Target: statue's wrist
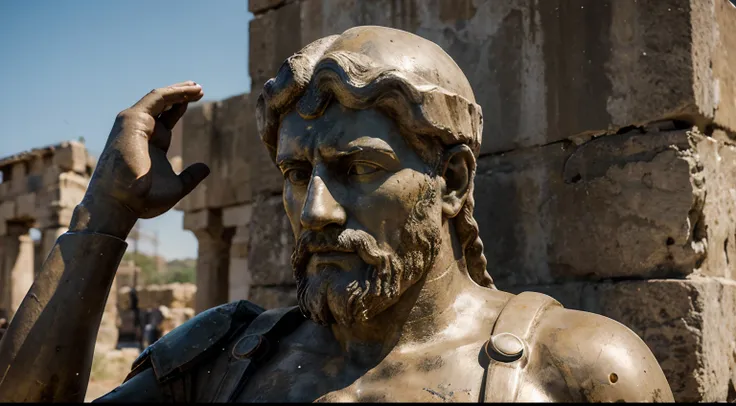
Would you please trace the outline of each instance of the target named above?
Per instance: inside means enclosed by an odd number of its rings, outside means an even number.
[[[76,206],[70,225],[69,230],[79,232],[91,232],[109,235],[125,240],[139,218],[134,212],[123,204],[118,202],[111,198],[107,198],[103,196],[98,196],[87,194],[80,204]]]

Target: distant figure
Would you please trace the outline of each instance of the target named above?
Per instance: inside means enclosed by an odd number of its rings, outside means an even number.
[[[162,312],[157,307],[147,312],[145,316],[146,321],[143,330],[141,347],[145,349],[157,341],[161,336],[161,327],[164,317]]]
[[[131,306],[130,308],[133,312],[134,316],[134,320],[135,340],[138,344],[140,349],[144,348],[142,339],[143,335],[140,310],[138,306],[138,298],[137,291],[133,285],[129,293]]]

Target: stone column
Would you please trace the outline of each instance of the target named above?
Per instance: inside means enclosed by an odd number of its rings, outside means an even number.
[[[233,206],[223,209],[223,226],[235,229],[229,254],[229,301],[245,299],[249,297],[251,283],[250,270],[248,266],[248,256],[250,240],[250,223],[252,219],[252,214],[253,208],[251,204],[243,204],[245,205]]]
[[[41,237],[38,248],[39,251],[36,256],[37,261],[35,265],[36,273],[39,272],[41,267],[45,261],[59,236],[60,236],[68,230],[68,227],[50,227],[41,230]]]
[[[2,292],[0,308],[4,309],[7,315],[11,317],[20,305],[34,279],[34,247],[32,239],[28,233],[29,227],[10,223],[7,228],[7,235],[0,238],[1,242],[0,250],[2,251]]]
[[[198,253],[196,275],[197,292],[195,303],[195,309],[197,313],[228,302],[229,280],[229,253],[234,229],[227,229],[222,226],[222,215],[221,210],[204,210],[194,212],[186,212],[184,219],[184,228],[188,230],[193,231],[198,240]]]

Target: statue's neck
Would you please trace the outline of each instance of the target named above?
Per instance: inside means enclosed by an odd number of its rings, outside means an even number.
[[[477,287],[466,272],[459,244],[450,230],[445,229],[441,249],[433,267],[418,281],[404,292],[396,304],[364,323],[358,323],[348,326],[332,325],[332,332],[352,361],[366,366],[375,365],[397,346],[411,346],[423,342],[449,327],[456,319],[455,303],[463,291]]]

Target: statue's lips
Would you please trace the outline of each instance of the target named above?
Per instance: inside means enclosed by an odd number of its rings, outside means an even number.
[[[354,252],[328,251],[316,252],[312,254],[309,262],[311,266],[330,265],[335,265],[341,267],[350,267],[355,264],[356,260],[360,261],[359,256]]]
[[[356,252],[330,251],[314,252],[309,258],[308,269],[307,273],[311,273],[318,272],[325,267],[333,267],[343,271],[347,271],[358,268],[363,267],[363,262],[360,257]]]

